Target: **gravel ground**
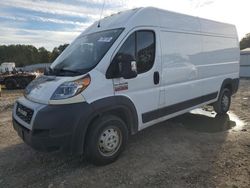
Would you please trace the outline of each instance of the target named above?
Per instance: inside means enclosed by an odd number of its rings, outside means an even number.
[[[15,100],[21,96],[22,96],[23,92],[23,90],[13,90],[5,91],[7,90],[2,90],[2,94],[1,94],[2,96],[0,98],[0,112],[7,110],[12,108],[15,101]]]
[[[86,162],[84,158],[75,156],[70,156],[60,153],[40,153],[33,150],[21,141],[12,127],[11,120],[11,109],[16,98],[21,95],[22,91],[4,91],[0,100],[0,187],[46,187],[50,188],[57,187],[159,187],[200,187],[230,187],[234,188],[239,187],[250,187],[250,80],[241,80],[239,92],[233,97],[231,109],[227,116],[219,117],[207,107],[200,109],[191,112],[148,128],[131,137],[128,145],[125,151],[115,163],[101,167],[94,166]]]

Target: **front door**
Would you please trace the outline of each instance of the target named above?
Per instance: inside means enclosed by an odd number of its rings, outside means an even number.
[[[152,117],[148,117],[153,114],[148,112],[156,113],[159,105],[159,88],[160,74],[161,64],[159,56],[156,55],[158,50],[156,33],[154,30],[146,29],[142,30],[137,30],[133,32],[128,36],[120,47],[114,58],[114,60],[117,58],[124,59],[122,58],[127,58],[128,62],[135,61],[137,69],[137,77],[131,79],[117,78],[114,79],[114,87],[115,95],[120,95],[127,96],[134,104],[136,108],[138,116],[139,130],[148,126],[152,124]]]

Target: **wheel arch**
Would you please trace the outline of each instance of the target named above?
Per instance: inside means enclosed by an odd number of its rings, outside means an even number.
[[[221,93],[222,89],[226,88],[230,90],[231,92],[231,94],[233,94],[237,92],[239,83],[239,78],[234,79],[230,78],[226,78],[228,79],[225,79],[222,83],[220,90]]]
[[[100,116],[107,114],[111,114],[116,115],[119,117],[126,123],[131,134],[135,134],[138,130],[138,117],[136,109],[132,101],[128,98],[124,96],[111,96],[113,97],[109,97],[102,99],[96,101],[91,104],[96,112],[97,115]]]
[[[129,132],[131,134],[135,134],[138,130],[138,117],[136,109],[132,101],[128,98],[124,96],[110,96],[112,97],[108,97],[101,99],[97,100],[90,104],[92,110],[88,113],[89,117],[86,119],[80,120],[80,122],[75,132],[77,136],[74,140],[72,144],[78,147],[72,147],[77,151],[72,151],[80,154],[84,152],[84,147],[86,142],[87,134],[91,125],[92,125],[95,120],[102,116],[109,114],[117,116],[123,120],[126,124]],[[84,121],[84,126],[80,123]]]

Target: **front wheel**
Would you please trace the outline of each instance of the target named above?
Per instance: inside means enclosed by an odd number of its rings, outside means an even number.
[[[87,160],[96,165],[103,165],[111,163],[115,161],[119,156],[124,149],[126,145],[128,138],[128,130],[126,125],[123,120],[122,120],[118,117],[112,115],[108,115],[97,119],[91,126],[90,129],[87,134],[86,147],[86,154]]]
[[[214,103],[213,106],[214,109],[217,114],[226,114],[228,111],[230,107],[231,101],[231,91],[229,89],[225,88],[220,92],[220,95],[217,102]]]

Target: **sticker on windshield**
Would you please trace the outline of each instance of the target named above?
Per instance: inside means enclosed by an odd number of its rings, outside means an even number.
[[[100,42],[109,42],[114,38],[112,37],[102,37],[97,41]]]

